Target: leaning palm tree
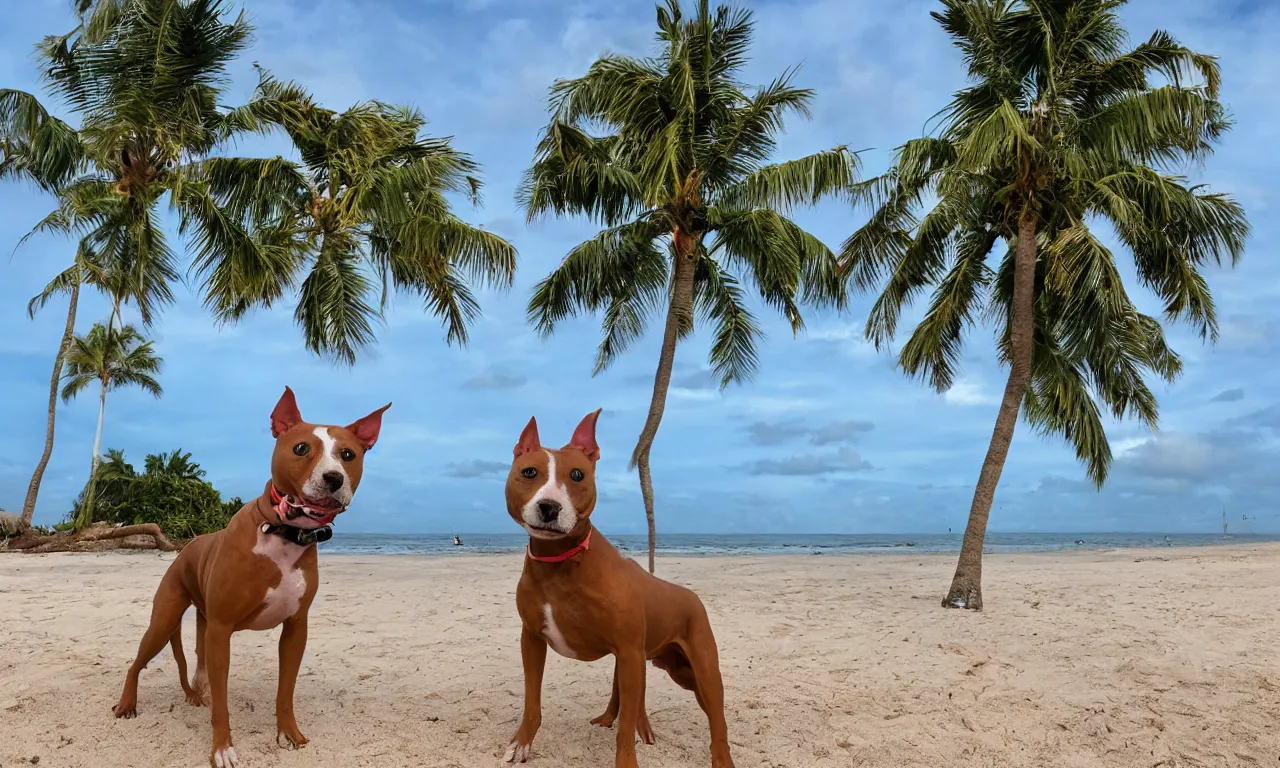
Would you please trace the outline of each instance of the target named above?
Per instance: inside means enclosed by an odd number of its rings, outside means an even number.
[[[84,149],[79,136],[69,125],[48,113],[32,94],[10,89],[0,89],[0,180],[18,179],[54,193],[76,173],[83,162]],[[40,485],[53,449],[58,388],[63,366],[63,358],[72,341],[81,284],[92,274],[90,254],[83,247],[78,250],[74,266],[58,276],[28,307],[31,315],[55,294],[65,292],[69,294],[67,321],[53,367],[49,393],[45,442],[42,454],[30,481],[18,525],[23,529],[31,527]]]
[[[226,211],[223,228],[206,228],[197,234],[196,270],[203,276],[209,306],[220,320],[236,321],[252,308],[296,297],[295,317],[309,349],[350,364],[374,338],[373,327],[393,288],[416,294],[443,323],[449,343],[465,344],[480,307],[469,286],[480,283],[499,288],[510,287],[516,267],[516,250],[505,240],[455,216],[446,195],[459,192],[476,202],[480,184],[475,163],[446,140],[421,135],[426,121],[417,110],[369,101],[339,113],[323,108],[296,84],[281,82],[262,71],[253,99],[228,117],[229,130],[284,131],[299,151],[301,164],[279,157],[262,159],[214,158],[202,162],[190,185],[201,190],[193,197],[209,210],[192,209],[207,221]]]
[[[155,377],[164,361],[154,353],[153,343],[147,340],[132,326],[113,328],[97,322],[85,336],[75,338],[66,359],[67,369],[61,396],[67,403],[92,384],[97,383],[100,388],[98,418],[85,503],[75,521],[76,530],[92,522],[94,489],[101,456],[101,444],[107,392],[131,386],[138,386],[158,399],[163,392]]]
[[[931,288],[928,311],[900,352],[899,365],[943,392],[954,384],[966,330],[983,316],[994,325],[998,358],[1011,369],[974,495],[957,568],[943,606],[980,610],[982,552],[989,513],[1020,411],[1038,432],[1066,437],[1098,487],[1105,481],[1113,457],[1102,425],[1100,405],[1116,418],[1135,417],[1151,429],[1157,426],[1158,406],[1145,378],[1152,374],[1170,382],[1181,373],[1181,361],[1165,342],[1160,320],[1138,312],[1121,278],[1114,255],[1094,230],[1105,221],[1132,256],[1139,281],[1163,302],[1166,320],[1186,320],[1211,341],[1218,335],[1214,305],[1201,269],[1205,264],[1240,259],[1249,229],[1242,208],[1229,197],[1189,183],[1176,173],[1180,165],[1205,158],[1230,124],[1218,99],[1220,77],[1216,59],[1184,48],[1162,30],[1132,49],[1116,11],[1124,0],[943,0],[944,9],[933,14],[963,53],[971,83],[944,109],[937,135],[904,144],[888,174],[866,186],[874,209],[868,224],[848,239],[842,254],[852,281],[863,290],[884,282],[867,324],[867,336],[878,348],[893,338],[904,305]],[[927,197],[937,198],[932,208],[922,212]],[[992,264],[997,244],[1005,247]]]
[[[51,377],[44,448],[29,485],[22,513],[23,527],[29,527],[33,518],[40,484],[53,450],[57,401],[65,357],[73,345],[76,319],[78,311],[81,287],[86,284],[105,289],[105,274],[99,261],[86,244],[81,243],[72,265],[52,279],[41,293],[32,298],[28,305],[28,316],[32,317],[55,296],[65,293],[68,297],[67,315],[62,338],[55,358]]]
[[[659,52],[651,59],[603,56],[581,78],[556,82],[552,89],[552,116],[521,190],[521,201],[531,220],[546,213],[584,215],[606,228],[595,237],[573,249],[555,271],[537,285],[529,305],[529,318],[543,335],[550,335],[561,320],[582,312],[603,311],[603,338],[596,358],[595,373],[602,371],[643,332],[655,313],[665,311],[665,328],[648,415],[630,463],[638,468],[649,530],[649,571],[654,571],[655,527],[650,451],[662,418],[678,341],[693,332],[696,316],[713,327],[710,365],[724,387],[754,374],[761,330],[746,301],[751,288],[788,320],[794,333],[802,327],[801,301],[839,303],[843,296],[830,249],[787,217],[792,208],[851,191],[857,172],[856,155],[844,147],[777,164],[768,164],[787,113],[807,116],[813,92],[791,85],[791,70],[749,96],[737,78],[748,57],[753,22],[750,11],[698,2],[696,16],[685,17],[677,0],[671,0],[657,9]]]
[[[224,20],[223,4],[217,0],[113,0],[103,3],[77,2],[83,24],[69,35],[48,37],[36,49],[50,93],[68,104],[81,121],[80,129],[87,170],[59,189],[60,207],[37,226],[37,231],[51,230],[77,235],[113,267],[118,284],[129,286],[130,299],[148,326],[159,308],[173,300],[172,285],[179,277],[177,258],[159,222],[159,206],[167,199],[188,231],[221,228],[222,219],[206,200],[194,199],[201,188],[185,183],[193,163],[214,150],[227,136],[225,115],[216,104],[225,82],[225,68],[248,44],[251,29],[243,14],[230,21]]]
[[[211,152],[219,140],[228,137],[227,121],[217,107],[227,64],[247,45],[250,29],[243,15],[227,23],[221,2],[203,0],[75,0],[81,24],[68,35],[48,37],[37,46],[37,57],[50,94],[64,102],[80,123],[77,129],[51,116],[34,95],[11,89],[0,90],[0,178],[23,178],[58,196],[58,208],[35,228],[74,236],[80,241],[73,266],[55,278],[37,300],[40,304],[59,292],[71,294],[68,328],[72,330],[81,277],[96,274],[82,268],[89,260],[97,265],[96,285],[112,299],[111,325],[120,321],[121,305],[133,305],[147,326],[173,297],[170,286],[178,277],[177,260],[159,225],[159,207],[166,198],[176,207],[186,230],[198,232],[224,226],[216,206],[198,198],[200,185],[182,184],[193,162]],[[29,525],[43,472],[52,448],[56,391],[62,357],[55,357],[45,452],[33,475],[22,517]],[[242,249],[255,247],[251,237],[243,236],[237,241]],[[64,333],[63,350],[69,342],[70,330]]]

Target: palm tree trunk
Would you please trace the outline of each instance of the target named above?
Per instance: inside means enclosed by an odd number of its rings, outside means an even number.
[[[67,320],[60,346],[55,359],[50,384],[47,419],[46,436],[43,452],[31,479],[21,515],[19,527],[23,529],[29,528],[32,524],[38,494],[44,473],[52,453],[55,434],[55,419],[59,386],[65,357],[74,337],[74,330],[79,298],[80,283],[77,279],[71,289]]]
[[[650,451],[663,415],[673,369],[675,351],[680,335],[692,324],[694,281],[698,240],[677,228],[674,233],[676,255],[674,269],[673,288],[649,412],[631,460],[631,467],[638,467],[648,527],[648,571],[653,574],[655,567],[656,529],[654,511],[654,498],[650,468]]]
[[[100,464],[101,446],[107,389],[107,384],[103,381],[100,397],[100,404],[91,465],[91,470],[81,509],[74,526],[78,530],[85,527],[92,523],[96,488],[96,475]]]
[[[1020,407],[1030,379],[1034,336],[1033,304],[1037,253],[1036,245],[1037,217],[1030,205],[1026,205],[1020,217],[1014,267],[1013,305],[1010,320],[1011,346],[1011,367],[990,443],[975,490],[957,567],[948,594],[942,603],[943,607],[979,610],[983,607],[981,585],[983,549],[990,511],[1017,423]]]

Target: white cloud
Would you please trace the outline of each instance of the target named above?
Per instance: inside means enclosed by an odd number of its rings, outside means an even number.
[[[990,405],[999,403],[999,397],[986,389],[981,379],[963,377],[956,380],[951,388],[942,395],[944,400],[948,405],[963,406]]]
[[[828,325],[805,332],[803,337],[808,341],[832,345],[840,354],[857,359],[867,359],[874,358],[878,353],[873,344],[865,338],[862,324],[846,323]]]

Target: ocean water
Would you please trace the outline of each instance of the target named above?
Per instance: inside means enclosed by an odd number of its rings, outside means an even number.
[[[902,554],[959,552],[962,534],[659,534],[657,542],[658,554],[687,556],[738,555]],[[1280,541],[1280,534],[1234,534],[1226,539],[1220,534],[1102,533],[991,533],[986,536],[986,553],[1055,552],[1067,550],[1102,550],[1122,548],[1179,548]],[[528,540],[522,533],[461,533],[462,546],[454,546],[451,534],[390,534],[344,533],[336,529],[333,539],[319,546],[322,553],[371,555],[380,554],[448,555],[523,552]],[[608,539],[623,552],[647,553],[646,535],[615,535]]]

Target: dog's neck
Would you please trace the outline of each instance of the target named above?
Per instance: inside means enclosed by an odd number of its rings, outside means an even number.
[[[326,525],[316,529],[308,529],[290,525],[280,511],[280,500],[283,495],[278,489],[278,485],[272,480],[267,483],[262,494],[253,501],[254,522],[260,532],[277,536],[296,545],[305,547],[329,540],[332,536],[332,528]]]
[[[527,552],[527,557],[537,562],[556,563],[568,561],[589,550],[593,538],[594,529],[589,520],[584,520],[567,535],[556,539],[543,539],[530,536]]]

